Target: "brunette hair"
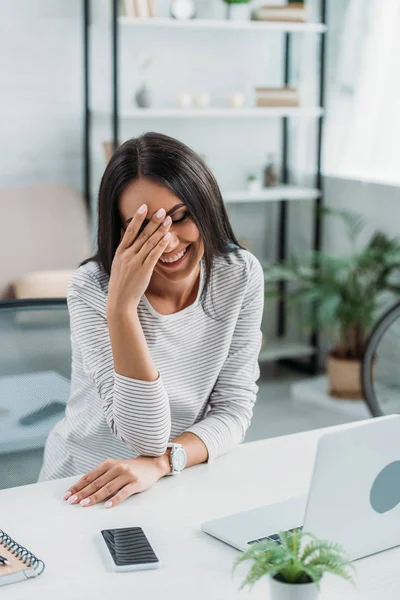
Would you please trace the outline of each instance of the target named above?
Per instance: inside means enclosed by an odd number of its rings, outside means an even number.
[[[212,172],[199,155],[183,143],[171,137],[159,133],[149,132],[138,137],[128,140],[115,151],[108,164],[101,180],[98,202],[98,218],[97,251],[95,255],[84,261],[82,265],[90,261],[97,261],[110,276],[112,263],[120,240],[122,221],[119,209],[119,200],[125,187],[137,178],[147,178],[166,187],[185,204],[192,219],[198,228],[204,245],[204,255],[205,277],[201,300],[204,300],[209,285],[215,257],[225,255],[240,248],[244,249],[234,235],[219,187]]]

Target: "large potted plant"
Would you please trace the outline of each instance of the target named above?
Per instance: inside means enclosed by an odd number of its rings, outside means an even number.
[[[400,284],[392,279],[395,272],[400,273],[400,239],[391,238],[381,232],[374,232],[362,249],[358,249],[358,239],[366,224],[362,216],[346,211],[336,211],[324,209],[322,214],[338,216],[344,225],[350,242],[350,252],[346,255],[330,255],[321,251],[313,253],[303,260],[293,257],[284,265],[265,265],[264,270],[267,296],[277,296],[276,284],[279,280],[288,282],[288,295],[290,302],[301,308],[301,317],[309,330],[329,333],[332,344],[327,363],[330,395],[337,398],[362,399],[360,380],[361,362],[368,335],[376,319],[378,311],[388,293],[400,294]]]
[[[223,0],[227,5],[227,18],[230,20],[250,20],[250,0]]]
[[[309,533],[304,533],[298,530],[291,532],[283,532],[279,534],[279,540],[264,541],[254,544],[234,562],[234,568],[241,563],[250,559],[253,563],[240,589],[247,585],[251,587],[262,577],[269,576],[271,600],[314,600],[318,597],[320,582],[325,573],[332,573],[351,581],[353,566],[348,563],[348,558],[340,545],[324,540],[320,540]]]

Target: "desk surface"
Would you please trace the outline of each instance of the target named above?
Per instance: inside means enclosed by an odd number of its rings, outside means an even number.
[[[269,596],[268,579],[262,580],[251,590],[237,591],[247,569],[245,565],[232,577],[231,568],[238,551],[201,532],[200,524],[207,520],[281,500],[306,492],[310,480],[317,441],[324,429],[242,445],[213,463],[193,467],[177,477],[164,478],[151,490],[131,498],[113,509],[104,509],[103,505],[86,508],[68,505],[60,499],[73,478],[59,480],[0,491],[0,527],[46,562],[46,570],[41,577],[1,588],[1,600],[20,600],[33,598],[65,600],[77,599],[130,598],[173,600],[230,600],[236,598],[244,600],[267,600]],[[400,597],[400,547],[357,562],[357,588],[337,578],[326,576],[322,584],[320,600],[336,599],[345,600],[354,598],[396,600]],[[99,549],[101,528],[141,526],[148,534],[163,564],[161,570],[119,573],[108,570]]]

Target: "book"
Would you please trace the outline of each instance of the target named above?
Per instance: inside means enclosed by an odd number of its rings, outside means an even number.
[[[148,3],[147,0],[133,0],[134,2],[135,14],[136,17],[141,18],[149,18],[150,14],[149,9],[150,8]]]
[[[120,6],[122,15],[131,18],[136,16],[135,11],[134,0],[121,0]]]
[[[43,572],[45,565],[43,561],[39,559],[27,549],[19,544],[8,535],[4,531],[0,529],[0,586],[9,584],[38,576]]]
[[[253,13],[253,20],[264,21],[281,21],[304,22],[308,21],[308,12],[306,6],[302,3],[293,3],[283,6],[262,6],[256,9]]]
[[[261,107],[286,107],[291,106],[295,107],[300,105],[298,93],[296,88],[286,87],[275,88],[267,87],[256,87],[255,94],[256,102],[256,106]]]

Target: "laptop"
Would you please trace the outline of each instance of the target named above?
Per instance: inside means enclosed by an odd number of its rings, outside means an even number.
[[[319,440],[308,497],[296,497],[276,504],[264,506],[245,512],[217,519],[203,524],[202,531],[244,552],[253,543],[267,539],[278,540],[278,532],[301,528],[321,538],[340,543],[352,560],[360,558],[400,545],[400,415],[392,415],[354,423],[324,434]]]

